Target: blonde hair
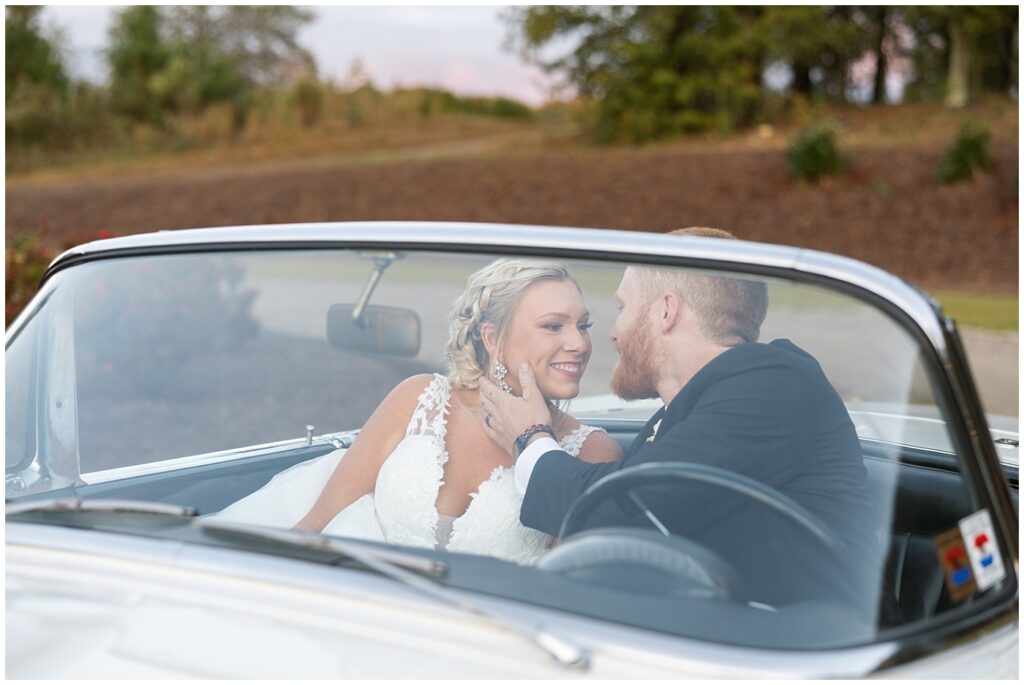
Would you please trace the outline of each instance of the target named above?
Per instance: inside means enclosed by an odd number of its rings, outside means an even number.
[[[647,292],[666,291],[674,292],[684,299],[694,311],[701,331],[710,339],[721,345],[732,346],[743,343],[756,342],[760,334],[760,328],[766,316],[768,303],[767,287],[765,282],[720,276],[705,275],[680,269],[637,267],[642,286]],[[701,227],[692,227],[670,231],[671,235],[709,237],[727,239],[737,239],[730,233],[720,229]]]
[[[455,301],[451,312],[447,348],[450,380],[455,387],[472,389],[478,387],[480,378],[487,375],[491,360],[482,339],[481,327],[487,324],[495,325],[499,350],[509,320],[522,295],[529,286],[541,281],[571,281],[579,290],[579,285],[563,263],[534,259],[503,258],[491,263],[470,276],[466,289]]]

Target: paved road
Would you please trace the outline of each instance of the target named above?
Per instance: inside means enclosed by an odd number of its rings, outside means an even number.
[[[809,317],[807,311],[773,308],[761,334],[763,340],[789,336],[819,359],[843,398],[870,401],[902,401],[909,391],[914,400],[928,402],[931,393],[920,373],[913,373],[918,348],[899,328],[873,309],[861,308],[826,308]],[[1018,334],[966,329],[962,332],[973,372],[987,412],[1011,416],[1018,414]],[[256,302],[257,314],[263,308],[274,312],[279,333],[322,336],[321,317],[304,318],[304,311],[324,311],[340,296],[337,286],[317,288],[315,283],[294,281],[287,288],[281,281],[264,290],[267,297]],[[608,393],[608,381],[617,358],[607,338],[608,329],[616,316],[614,301],[591,290],[587,299],[594,322],[594,354],[581,388],[581,396]],[[437,316],[422,315],[422,356],[429,363],[441,365],[447,334],[447,313],[458,290],[451,284],[417,285],[416,303],[421,313],[432,312]],[[409,293],[404,285],[384,282],[373,296],[376,303],[397,306],[408,304]],[[294,322],[281,317],[286,301],[303,301],[308,307],[294,311]],[[348,290],[356,292],[361,284],[353,281]],[[319,293],[320,301],[310,301]]]
[[[276,279],[268,275],[251,277],[245,284],[260,291],[252,306],[261,333],[234,349],[205,351],[175,367],[164,369],[158,378],[139,389],[124,388],[97,372],[80,383],[79,419],[83,442],[83,468],[87,471],[304,435],[305,425],[314,425],[318,433],[360,425],[395,383],[410,374],[442,369],[450,303],[463,286],[460,277],[416,286],[415,301],[423,326],[421,357],[416,360],[397,361],[354,356],[329,349],[324,338],[325,313],[332,302],[355,300],[365,277],[356,273],[348,280]],[[787,336],[816,356],[845,400],[930,403],[931,395],[923,375],[914,371],[918,348],[903,331],[879,313],[865,307],[829,305],[811,310],[794,305],[774,307],[763,329],[763,340]],[[969,358],[986,412],[1016,417],[1018,410],[1018,334],[965,329],[964,334]],[[588,302],[595,322],[593,359],[582,384],[581,397],[606,394],[616,356],[606,335],[617,314],[607,286],[587,284]],[[373,298],[375,303],[396,306],[411,305],[408,283],[383,282]]]
[[[977,384],[985,411],[989,413],[1018,417],[1019,413],[1019,333],[998,332],[979,329],[962,329],[962,334],[971,370]]]

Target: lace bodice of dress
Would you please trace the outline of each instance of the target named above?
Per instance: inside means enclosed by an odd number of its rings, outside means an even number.
[[[512,468],[498,466],[472,496],[467,510],[451,522],[451,533],[446,545],[443,534],[439,537],[436,503],[438,493],[443,483],[443,469],[448,457],[445,441],[450,398],[450,385],[447,377],[437,374],[422,392],[403,439],[381,467],[374,491],[376,514],[386,540],[393,543],[428,547],[443,546],[450,551],[489,555],[523,563],[532,563],[546,550],[551,541],[550,536],[524,526],[519,521],[522,498],[515,486]],[[561,447],[572,456],[578,456],[586,437],[597,427],[581,426],[560,440]]]

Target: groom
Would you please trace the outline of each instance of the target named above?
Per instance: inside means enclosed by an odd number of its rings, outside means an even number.
[[[814,358],[787,340],[756,343],[767,309],[767,287],[761,282],[639,266],[627,268],[615,296],[621,308],[610,337],[620,356],[611,381],[613,391],[625,400],[659,398],[666,406],[653,415],[620,462],[589,464],[562,452],[549,427],[551,416],[528,367],[519,369],[523,398],[511,397],[481,378],[481,396],[490,436],[515,457],[515,481],[523,496],[521,523],[555,536],[572,504],[591,484],[620,469],[655,461],[712,465],[757,480],[790,497],[822,521],[850,563],[836,561],[835,556],[772,523],[767,508],[707,487],[660,485],[661,495],[647,502],[669,527],[733,560],[750,599],[772,604],[815,598],[845,599],[862,605],[877,590],[879,557],[873,538],[871,507],[858,439],[844,405]],[[589,519],[590,526],[649,526],[641,513],[610,504]],[[730,239],[733,235],[716,229],[690,228],[673,233]]]

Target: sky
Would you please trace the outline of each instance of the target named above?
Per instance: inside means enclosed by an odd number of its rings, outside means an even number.
[[[503,48],[507,32],[499,17],[504,6],[418,6],[308,6],[317,18],[299,33],[299,43],[313,54],[322,77],[343,83],[355,59],[360,59],[375,86],[386,90],[396,86],[436,86],[467,95],[505,95],[536,106],[547,100],[554,80],[536,67],[524,64],[517,55]],[[69,69],[74,77],[99,82],[107,77],[102,52],[118,6],[87,6],[66,4],[45,7],[43,23],[61,29]]]

